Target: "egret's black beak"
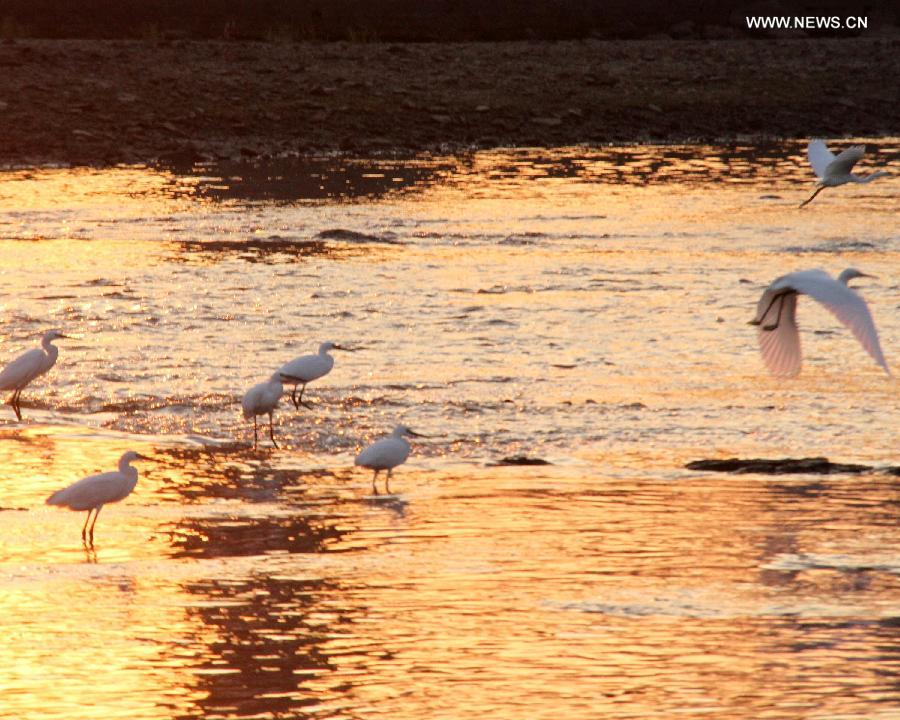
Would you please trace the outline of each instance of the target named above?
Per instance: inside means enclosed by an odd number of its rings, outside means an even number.
[[[341,350],[347,352],[354,352],[355,348],[350,347],[336,344],[334,346],[333,344],[333,349]]]
[[[148,456],[140,454],[136,454],[136,459],[141,460],[148,460],[146,461],[152,460],[152,458]]]
[[[414,431],[410,429],[407,429],[407,434],[414,437],[427,438],[431,436],[423,434]]]

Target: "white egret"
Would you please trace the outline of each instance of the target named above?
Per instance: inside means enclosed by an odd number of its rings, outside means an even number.
[[[274,448],[278,448],[273,431],[273,412],[284,392],[281,373],[275,372],[269,380],[256,385],[246,392],[242,399],[243,415],[245,419],[253,418],[254,426],[254,450],[258,445],[257,416],[265,414],[269,415],[270,435]]]
[[[411,450],[411,446],[404,436],[419,437],[428,437],[413,431],[405,425],[397,425],[389,437],[377,441],[360,452],[355,459],[355,465],[374,470],[373,481],[373,493],[378,494],[376,482],[378,474],[383,470],[387,470],[386,492],[390,493],[389,484],[393,469],[407,460]]]
[[[43,335],[40,348],[35,348],[24,353],[8,364],[0,373],[0,392],[12,390],[14,394],[5,402],[13,408],[18,420],[22,420],[19,402],[21,391],[33,380],[49,371],[57,361],[59,349],[51,343],[55,340],[68,338],[61,331],[53,329]]]
[[[297,410],[301,404],[311,409],[310,405],[302,401],[303,393],[308,382],[327,375],[332,369],[334,365],[334,358],[328,354],[329,350],[344,350],[349,351],[350,349],[329,341],[321,344],[317,353],[298,357],[282,366],[279,371],[283,377],[285,383],[294,383],[294,388],[291,394],[291,400]],[[301,387],[299,397],[297,397],[297,387]]]
[[[833,187],[849,183],[866,183],[888,174],[882,170],[864,177],[852,173],[853,166],[864,156],[866,146],[860,145],[849,147],[836,156],[830,152],[822,140],[812,140],[808,146],[808,155],[809,161],[816,175],[819,179],[816,184],[816,189],[812,196],[800,204],[801,208],[810,203],[825,187]]]
[[[66,507],[75,511],[87,511],[87,516],[82,531],[82,540],[93,545],[94,526],[100,511],[105,504],[121,501],[133,491],[138,479],[138,470],[129,464],[136,460],[147,460],[151,459],[129,450],[121,456],[118,465],[118,470],[94,475],[84,478],[54,493],[46,500],[46,504]],[[88,523],[94,510],[94,518],[88,531]]]
[[[859,277],[873,277],[854,268],[847,268],[835,280],[822,270],[810,270],[794,272],[778,278],[766,289],[758,303],[756,317],[749,323],[758,326],[758,335],[761,352],[766,365],[775,376],[797,376],[801,367],[801,348],[796,316],[797,295],[806,294],[822,304],[850,329],[861,344],[876,362],[890,375],[880,345],[876,328],[865,300],[847,285],[850,280]]]

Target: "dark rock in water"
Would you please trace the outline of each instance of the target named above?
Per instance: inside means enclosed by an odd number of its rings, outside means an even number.
[[[489,466],[533,466],[550,465],[553,464],[540,458],[533,458],[521,455],[505,457],[496,463],[490,463]]]
[[[322,239],[361,243],[377,243],[400,244],[392,235],[378,236],[350,230],[339,228],[320,231],[315,238]]]
[[[731,458],[718,460],[710,459],[690,462],[685,465],[686,469],[710,471],[729,472],[740,474],[749,473],[774,474],[820,474],[843,473],[861,473],[874,470],[871,466],[854,464],[831,463],[827,458],[816,458],[748,459]]]

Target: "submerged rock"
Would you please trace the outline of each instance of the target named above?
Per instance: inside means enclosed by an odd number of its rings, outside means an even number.
[[[393,233],[389,233],[379,236],[341,228],[322,230],[315,237],[320,239],[359,243],[377,243],[400,244]]]
[[[727,459],[707,459],[690,462],[685,465],[686,469],[708,471],[730,472],[739,474],[748,473],[775,474],[820,474],[843,473],[863,473],[876,469],[868,465],[833,463],[823,456],[814,458],[750,459],[731,458]],[[889,467],[888,472],[893,470]]]
[[[552,463],[540,458],[533,458],[523,455],[512,456],[506,457],[495,463],[490,463],[489,466],[532,466],[551,465]]]

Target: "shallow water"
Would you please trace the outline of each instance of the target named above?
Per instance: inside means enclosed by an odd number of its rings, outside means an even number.
[[[469,718],[673,718],[888,718],[900,707],[899,479],[887,474],[771,477],[692,473],[683,464],[702,457],[812,455],[882,466],[896,463],[897,387],[825,310],[801,299],[805,372],[789,382],[766,375],[749,321],[763,286],[793,269],[858,267],[879,277],[861,284],[892,365],[900,345],[900,246],[895,179],[827,190],[801,212],[810,184],[800,144],[762,149],[735,147],[521,150],[409,161],[278,161],[177,171],[146,168],[10,170],[0,174],[0,362],[5,363],[55,325],[78,338],[62,342],[59,364],[23,394],[24,424],[0,407],[0,715],[18,718]],[[284,401],[275,421],[281,451],[251,450],[252,431],[238,413],[242,391],[325,339],[356,347],[306,391],[315,409],[296,412]],[[109,469],[128,447],[151,456],[132,497],[101,512],[94,550],[80,546],[81,517],[42,505],[49,492],[89,473]],[[369,476],[351,466],[355,451],[400,421],[430,435],[394,477],[391,495],[373,496]],[[900,159],[898,140],[868,140],[871,167]],[[513,453],[546,458],[547,467],[496,467],[491,464]]]

